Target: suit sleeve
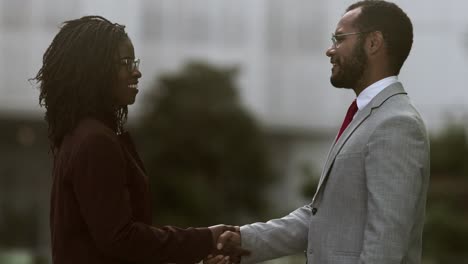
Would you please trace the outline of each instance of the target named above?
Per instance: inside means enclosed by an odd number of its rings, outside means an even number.
[[[311,209],[308,205],[297,209],[283,218],[271,220],[265,223],[257,223],[246,225],[241,227],[241,231],[242,247],[251,251],[250,257],[242,257],[241,264],[255,263],[284,256],[290,255],[302,252],[306,249],[307,245],[308,229],[310,220]]]
[[[74,174],[72,179],[73,189],[80,208],[81,214],[97,247],[106,255],[117,260],[135,263],[163,263],[167,262],[186,263],[198,262],[212,250],[212,243],[211,231],[206,228],[197,228],[182,229],[171,227],[156,228],[132,219],[132,210],[129,199],[130,199],[126,183],[126,165],[123,152],[117,140],[107,135],[94,135],[89,137],[79,147],[75,157]]]
[[[367,207],[367,221],[364,232],[363,248],[359,263],[364,264],[376,263],[383,264],[395,264],[404,262],[404,256],[408,254],[407,250],[410,243],[415,243],[412,233],[422,227],[429,174],[429,145],[424,125],[419,118],[410,116],[399,116],[387,120],[377,127],[370,139],[367,146],[368,150],[365,157],[365,166],[368,200]]]

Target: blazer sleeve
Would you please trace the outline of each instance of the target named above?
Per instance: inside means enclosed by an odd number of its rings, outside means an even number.
[[[73,190],[80,208],[81,214],[97,247],[101,250],[104,255],[123,261],[135,263],[164,263],[168,262],[181,263],[192,263],[197,262],[211,252],[213,243],[211,232],[208,228],[196,228],[182,229],[168,226],[161,228],[156,228],[141,222],[134,221],[126,182],[126,172],[124,154],[117,139],[104,134],[89,135],[78,148],[73,168],[74,172],[72,179]]]
[[[247,257],[242,257],[241,263],[243,264],[260,262],[271,259],[303,252],[307,247],[308,229],[311,213],[311,209],[308,205],[297,209],[283,218],[271,220],[265,223],[257,223],[241,226],[241,239],[242,247],[251,251],[251,255]]]
[[[360,256],[360,263],[369,263],[392,264],[403,263],[410,243],[415,243],[410,239],[415,239],[413,233],[418,228],[422,228],[429,177],[429,145],[424,124],[417,116],[408,116],[390,117],[378,126],[371,136],[368,143],[365,158],[365,167],[368,199],[367,206],[367,221],[364,232],[363,250]]]

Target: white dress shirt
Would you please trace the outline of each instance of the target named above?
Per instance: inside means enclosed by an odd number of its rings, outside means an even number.
[[[387,87],[399,81],[397,76],[391,76],[380,80],[372,84],[363,90],[356,99],[357,106],[358,108],[358,112],[366,106],[373,98]]]

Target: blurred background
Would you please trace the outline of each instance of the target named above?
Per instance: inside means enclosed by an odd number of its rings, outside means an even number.
[[[136,104],[130,107],[128,129],[133,135],[152,182],[155,223],[185,226],[209,225],[223,223],[238,225],[282,216],[310,201],[328,151],[348,106],[354,95],[352,91],[333,88],[329,83],[330,63],[324,53],[331,43],[330,36],[346,7],[354,1],[342,0],[196,0],[0,0],[0,264],[29,264],[50,263],[50,247],[48,222],[51,160],[48,154],[47,128],[43,119],[44,109],[39,108],[37,85],[28,81],[40,68],[43,54],[63,21],[87,15],[100,15],[126,26],[141,62],[142,77]],[[461,0],[427,0],[423,1],[395,0],[408,14],[413,21],[415,37],[412,51],[399,77],[414,102],[425,119],[431,135],[431,183],[428,200],[423,255],[425,264],[450,263],[468,263],[468,95],[465,78],[468,72],[468,2]],[[299,255],[276,260],[269,263],[304,263],[304,256]]]

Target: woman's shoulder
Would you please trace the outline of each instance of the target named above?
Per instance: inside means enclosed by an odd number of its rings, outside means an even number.
[[[71,137],[73,142],[80,144],[89,141],[107,139],[107,140],[118,141],[118,138],[115,132],[110,128],[103,122],[97,119],[93,118],[85,118],[79,122],[77,126],[74,130]]]
[[[89,118],[81,120],[73,131],[65,136],[60,148],[59,155],[68,159],[74,159],[77,157],[82,157],[83,152],[86,156],[97,151],[103,151],[118,152],[120,149],[120,144],[116,133],[102,122],[97,119]]]
[[[105,123],[98,119],[94,118],[84,118],[79,122],[75,131],[79,133],[103,134],[116,135],[114,131],[108,126]]]

